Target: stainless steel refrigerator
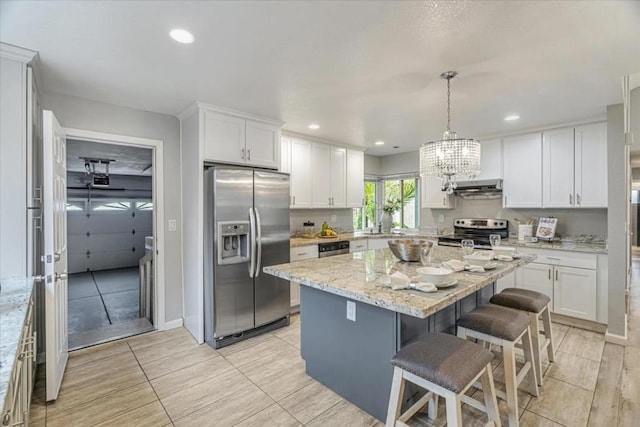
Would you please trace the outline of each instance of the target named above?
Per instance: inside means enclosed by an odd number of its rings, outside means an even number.
[[[264,266],[289,262],[290,245],[289,218],[289,175],[273,171],[227,166],[211,166],[205,172],[205,222],[204,299],[205,340],[214,348],[219,348],[264,332],[289,324],[290,302],[290,282],[266,274],[261,271]]]

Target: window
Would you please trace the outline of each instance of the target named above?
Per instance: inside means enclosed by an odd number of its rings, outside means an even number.
[[[85,209],[85,202],[83,201],[67,201],[66,207],[66,211],[71,212],[75,212],[84,211]]]
[[[92,211],[117,211],[128,210],[131,206],[131,202],[115,201],[103,201],[105,202],[97,201],[93,201],[92,204]]]
[[[365,206],[361,208],[357,208],[353,210],[353,224],[354,230],[358,230],[370,228],[377,228],[377,225],[381,218],[382,210],[382,206],[390,200],[395,201],[399,206],[397,211],[392,214],[394,228],[417,228],[419,225],[419,213],[420,205],[417,197],[419,177],[407,177],[399,179],[391,179],[365,180],[364,184],[365,198]]]
[[[146,202],[136,202],[135,206],[137,210],[145,210],[145,211],[149,210],[153,210],[153,203],[148,201],[144,201]]]

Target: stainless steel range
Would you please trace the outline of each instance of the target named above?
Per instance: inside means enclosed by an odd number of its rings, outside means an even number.
[[[461,246],[462,239],[470,239],[474,240],[474,247],[481,249],[490,249],[489,236],[492,234],[498,234],[503,238],[507,238],[509,234],[508,229],[508,220],[498,219],[478,218],[480,219],[454,219],[454,235],[440,236],[437,243],[442,246]]]

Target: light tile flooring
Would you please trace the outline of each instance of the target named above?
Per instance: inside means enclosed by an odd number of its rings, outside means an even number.
[[[30,415],[33,426],[166,426],[378,426],[382,424],[306,375],[299,353],[300,325],[295,315],[290,326],[216,351],[205,345],[198,345],[184,328],[147,334],[71,353],[58,400],[48,405],[43,402],[43,383],[37,383]],[[571,327],[554,324],[554,334],[557,350],[555,364],[545,363],[544,383],[539,397],[534,398],[520,391],[521,426],[640,426],[640,280],[635,279],[629,330],[629,346],[623,347],[605,342],[602,335]],[[486,416],[465,405],[463,412],[466,425],[484,425]],[[421,415],[411,425],[444,425],[442,417],[433,424]],[[495,358],[496,381],[503,379],[499,358]],[[503,424],[506,425],[506,403],[500,402]],[[640,262],[634,266],[634,277],[640,277]]]

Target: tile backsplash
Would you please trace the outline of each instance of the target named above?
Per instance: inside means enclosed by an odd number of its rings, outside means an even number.
[[[290,230],[291,234],[299,233],[303,231],[303,223],[307,221],[314,222],[316,230],[319,232],[324,221],[331,227],[341,232],[349,232],[353,231],[353,210],[349,208],[345,209],[290,209]],[[332,215],[335,215],[336,220],[332,221]]]

